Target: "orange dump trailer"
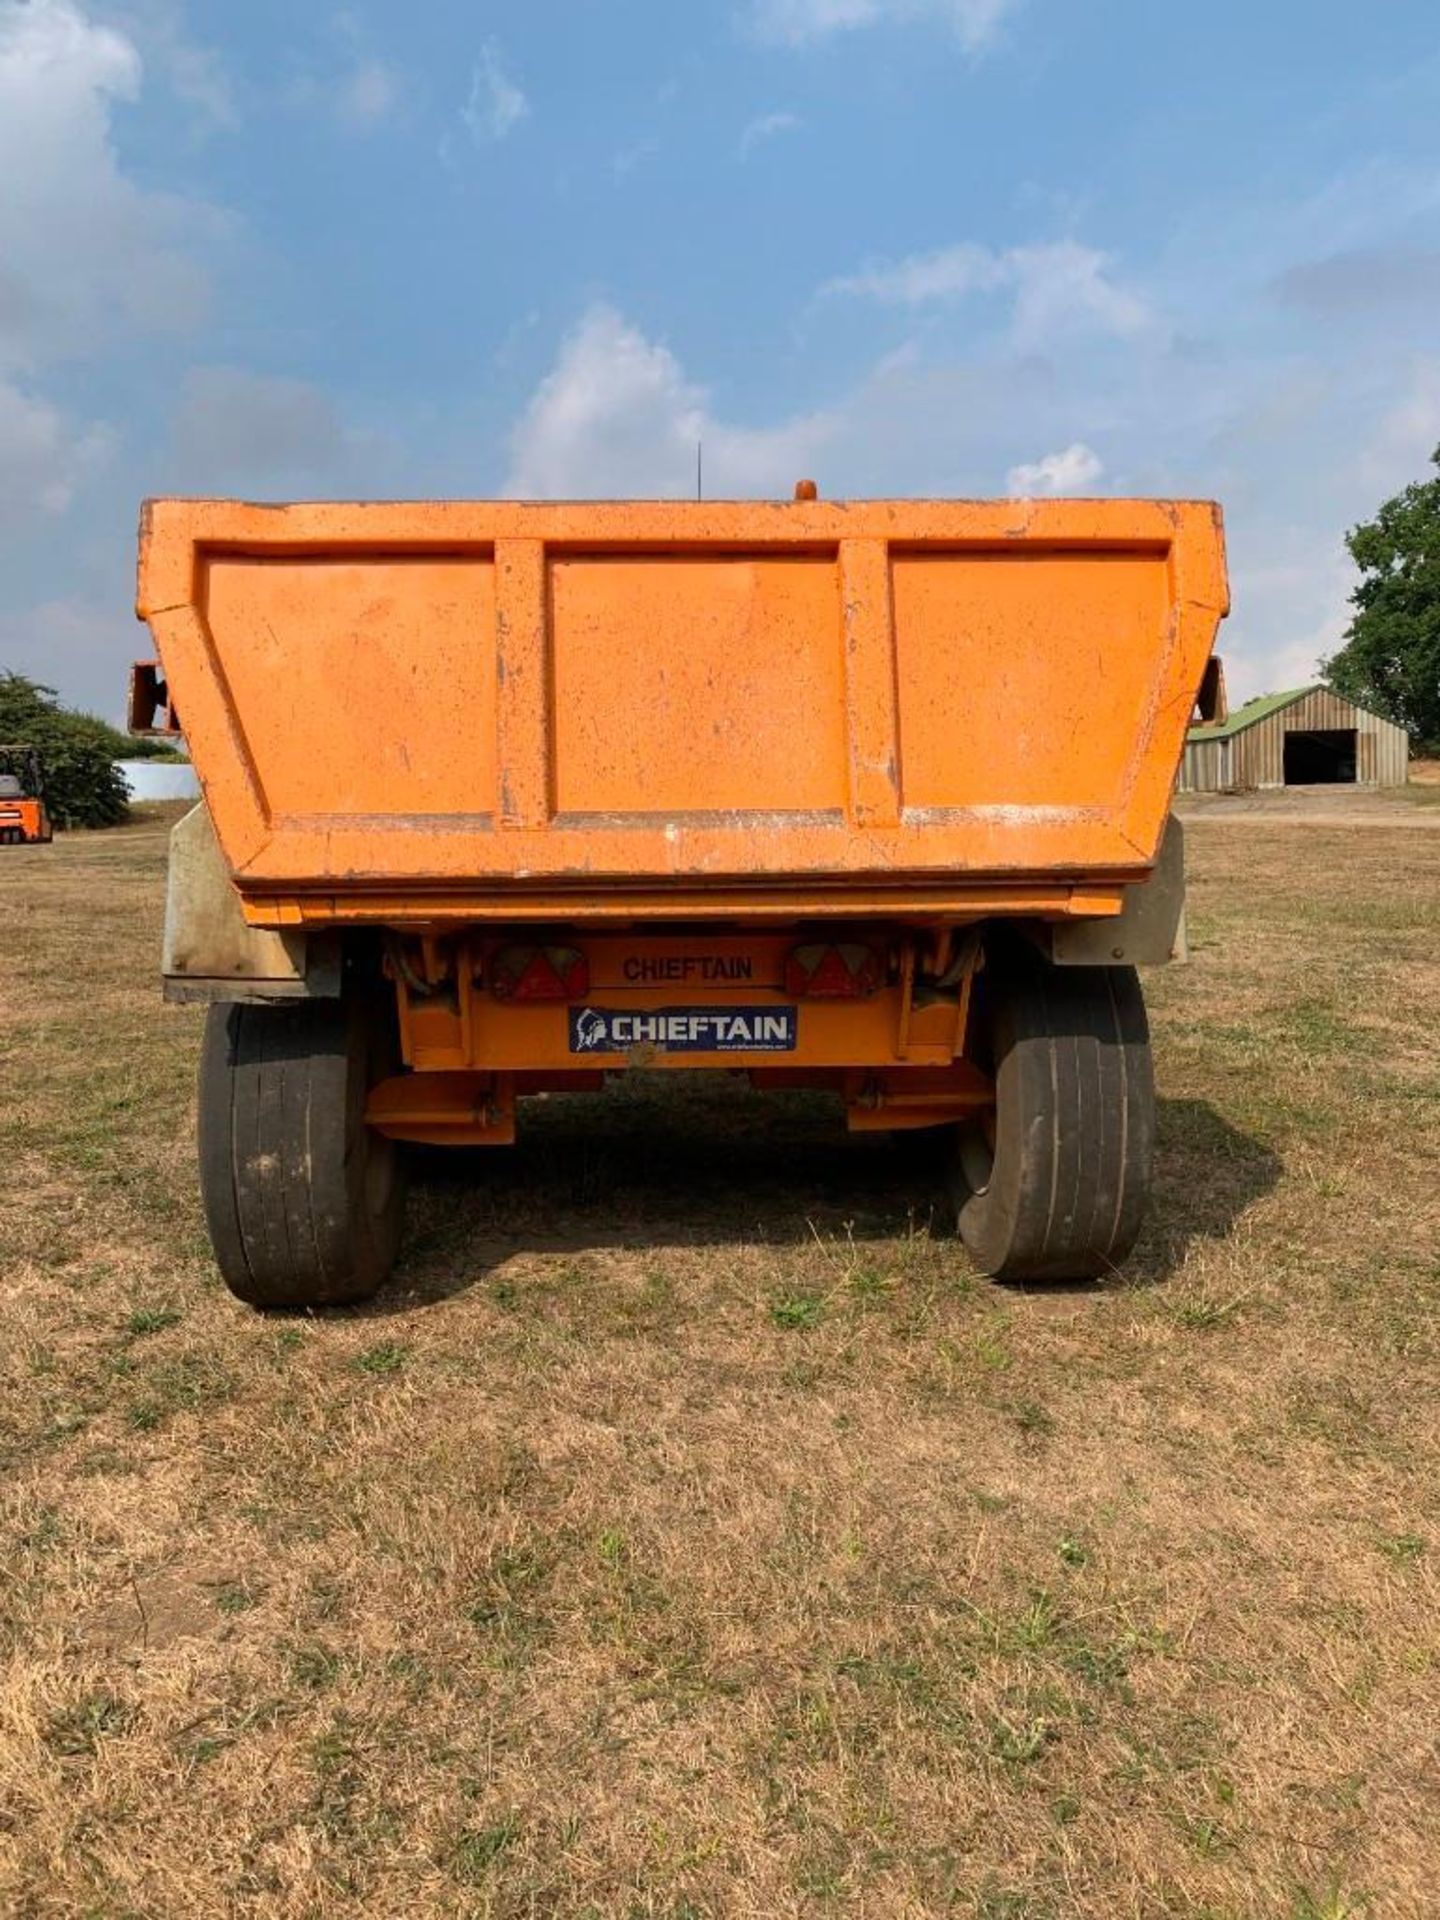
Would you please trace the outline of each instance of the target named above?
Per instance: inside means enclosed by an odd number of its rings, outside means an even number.
[[[385,1278],[399,1244],[404,1143],[508,1144],[523,1095],[586,1088],[633,1068],[743,1071],[760,1087],[832,1089],[856,1129],[941,1130],[962,1236],[982,1269],[1005,1278],[1094,1276],[1125,1257],[1143,1217],[1154,1123],[1148,1037],[1135,966],[1170,958],[1178,940],[1184,880],[1169,799],[1187,727],[1215,679],[1210,650],[1227,600],[1217,509],[1194,502],[819,502],[776,503],[467,503],[258,505],[161,499],[143,513],[138,601],[160,657],[137,670],[132,723],[184,730],[206,797],[174,833],[163,971],[171,998],[212,1002],[201,1067],[200,1160],[207,1219],[226,1282],[256,1305],[322,1304],[363,1298]]]

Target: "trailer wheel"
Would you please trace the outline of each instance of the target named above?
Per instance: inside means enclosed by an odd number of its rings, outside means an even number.
[[[364,1301],[383,1283],[398,1249],[404,1203],[403,1167],[397,1145],[365,1127],[366,1092],[394,1062],[393,1012],[384,1002],[356,995],[344,1000],[212,1007],[207,1018],[199,1079],[199,1155],[202,1197],[212,1245],[225,1283],[235,1296],[259,1308],[317,1308]]]
[[[1148,1203],[1154,1140],[1154,1091],[1148,1025],[1138,976],[1132,967],[1054,968],[1018,941],[990,952],[977,989],[978,1047],[995,1078],[996,1102],[990,1113],[960,1129],[951,1165],[960,1234],[981,1271],[1001,1281],[1050,1281],[1103,1277],[1117,1267],[1134,1246]]]

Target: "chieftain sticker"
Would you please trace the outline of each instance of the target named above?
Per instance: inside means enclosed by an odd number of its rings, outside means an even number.
[[[793,1007],[708,1006],[667,1008],[653,1011],[588,1007],[570,1009],[570,1052],[582,1054],[624,1054],[643,1047],[666,1053],[792,1052],[797,1044],[797,1010]]]

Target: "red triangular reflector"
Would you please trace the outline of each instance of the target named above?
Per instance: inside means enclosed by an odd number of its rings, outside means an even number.
[[[832,947],[827,949],[818,965],[811,972],[808,987],[809,994],[818,997],[852,997],[856,992],[855,982],[842,954],[837,948]]]
[[[566,996],[564,984],[544,950],[537,950],[521,974],[515,986],[514,997],[521,1000],[562,999]]]

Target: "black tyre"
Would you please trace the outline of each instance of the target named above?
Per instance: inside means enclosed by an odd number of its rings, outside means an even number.
[[[387,1277],[398,1249],[404,1205],[403,1162],[396,1144],[372,1132],[363,1122],[367,1090],[394,1068],[393,1010],[382,1000],[357,995],[343,1000],[211,1007],[205,1031],[199,1081],[199,1154],[202,1197],[212,1245],[225,1283],[237,1297],[260,1308],[315,1308],[358,1302],[371,1296]]]
[[[993,1112],[959,1130],[951,1173],[961,1236],[981,1271],[1003,1281],[1051,1281],[1099,1278],[1113,1271],[1132,1249],[1147,1209],[1154,1145],[1154,1087],[1148,1025],[1138,976],[1131,967],[1054,968],[1027,946],[1006,944],[991,953],[977,986],[977,1049],[995,1077],[996,1103]]]

